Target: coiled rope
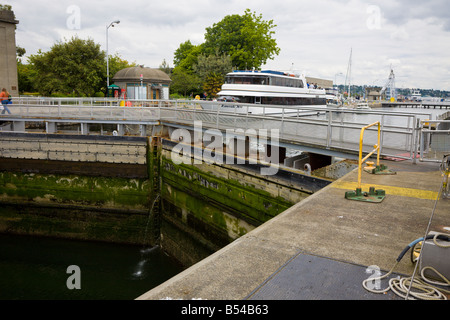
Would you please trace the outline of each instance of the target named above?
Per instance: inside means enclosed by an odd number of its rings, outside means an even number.
[[[382,293],[386,293],[390,290],[402,298],[409,300],[414,300],[418,299],[423,300],[447,300],[446,294],[450,294],[450,290],[436,287],[437,285],[450,287],[450,281],[433,267],[427,266],[421,269],[421,279],[413,279],[413,277],[393,278],[389,280],[387,288],[380,290],[373,289],[368,284],[369,281],[373,282],[374,281],[382,280],[390,276],[407,251],[416,244],[424,240],[433,239],[433,241],[437,246],[445,248],[450,248],[450,245],[444,245],[437,242],[437,239],[448,241],[450,241],[450,238],[444,234],[438,233],[434,235],[430,235],[425,238],[421,238],[414,241],[407,246],[398,257],[396,262],[389,272],[384,275],[379,277],[369,278],[363,281],[362,285],[367,291],[378,294]],[[425,277],[425,270],[431,270],[443,280],[441,281],[432,281]]]

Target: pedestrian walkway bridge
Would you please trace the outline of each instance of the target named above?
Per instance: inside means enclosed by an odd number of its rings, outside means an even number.
[[[296,106],[275,106],[259,105],[259,112],[250,112],[247,105],[238,103],[191,100],[187,101],[147,100],[121,102],[115,99],[75,98],[71,99],[53,98],[21,98],[15,100],[11,108],[12,114],[0,115],[3,125],[0,130],[5,131],[23,132],[41,130],[47,133],[55,133],[67,130],[67,125],[80,134],[149,135],[162,131],[161,127],[166,127],[169,135],[178,129],[185,129],[193,132],[197,131],[219,133],[224,136],[231,133],[237,136],[252,136],[257,138],[264,136],[273,141],[278,142],[281,147],[326,155],[356,159],[358,155],[361,128],[376,121],[381,123],[381,155],[415,160],[420,147],[428,147],[419,145],[420,130],[425,128],[424,124],[430,124],[424,120],[433,120],[432,114],[427,112],[419,113],[405,113],[378,109],[366,110],[347,110],[335,108],[316,108]],[[371,150],[377,141],[377,128],[369,128],[364,139],[363,150]],[[443,120],[433,124],[440,125]]]

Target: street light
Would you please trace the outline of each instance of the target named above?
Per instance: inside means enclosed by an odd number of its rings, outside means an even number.
[[[337,76],[343,76],[343,74],[344,73],[340,72],[336,74],[335,75],[335,79],[334,83],[337,87]]]
[[[121,21],[117,20],[112,22],[106,27],[106,45],[107,63],[107,91],[109,87],[109,61],[108,44],[108,31],[109,27],[114,27],[114,24],[119,24],[120,22]]]

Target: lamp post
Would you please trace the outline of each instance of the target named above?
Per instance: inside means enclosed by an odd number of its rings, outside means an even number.
[[[107,91],[109,87],[109,61],[108,44],[108,31],[109,27],[114,27],[115,24],[119,24],[120,22],[121,21],[117,20],[112,22],[106,27],[106,46],[107,64]]]
[[[335,78],[334,85],[338,86],[337,85],[337,76],[343,76],[343,74],[344,73],[340,72],[336,74],[335,73]]]

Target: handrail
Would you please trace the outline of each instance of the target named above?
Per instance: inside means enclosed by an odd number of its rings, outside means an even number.
[[[419,154],[420,154],[419,160],[422,162],[428,161],[431,162],[441,162],[441,159],[435,158],[430,158],[430,159],[423,157],[428,153],[431,146],[431,136],[437,134],[450,135],[450,129],[439,129],[438,125],[443,124],[450,124],[450,120],[431,120],[425,119],[427,120],[420,120],[420,144],[419,148],[420,148]],[[445,150],[441,150],[442,153],[450,152],[449,146],[447,143],[447,147]]]
[[[34,121],[45,121],[54,123],[70,121],[84,123],[88,122],[109,123],[116,121],[118,124],[128,122],[145,125],[157,121],[190,126],[197,120],[203,121],[204,128],[213,128],[221,130],[239,127],[244,128],[269,129],[280,129],[280,138],[292,145],[305,143],[333,150],[329,152],[339,152],[343,149],[351,151],[351,158],[358,156],[358,142],[353,140],[354,134],[369,121],[379,121],[382,127],[381,143],[386,156],[394,156],[414,160],[413,153],[417,142],[415,135],[419,133],[419,129],[410,125],[415,124],[418,117],[431,119],[433,115],[424,112],[416,113],[390,112],[379,110],[343,110],[332,108],[327,108],[292,106],[257,105],[262,109],[261,113],[250,112],[246,108],[250,105],[243,103],[193,100],[147,100],[142,106],[135,104],[131,107],[121,107],[117,104],[107,105],[96,104],[92,102],[82,103],[83,99],[71,99],[70,103],[62,100],[49,99],[42,104],[22,104],[18,103],[14,104],[15,111],[12,116],[6,115],[0,115],[0,119],[9,119],[17,122]],[[280,110],[275,113],[265,113],[267,108]],[[402,139],[388,139],[398,134]],[[314,135],[310,135],[309,129],[314,130]],[[351,116],[355,114],[359,115],[355,119]],[[21,123],[17,128],[23,128]],[[146,107],[151,103],[151,107]]]
[[[379,121],[376,122],[366,126],[361,129],[360,137],[360,141],[358,169],[358,188],[361,188],[361,177],[362,163],[363,163],[371,156],[376,152],[377,152],[377,165],[379,168],[380,164],[380,145],[381,129],[381,125]],[[374,146],[374,148],[366,157],[362,158],[363,138],[365,130],[376,125],[378,125],[378,136],[377,145]]]

